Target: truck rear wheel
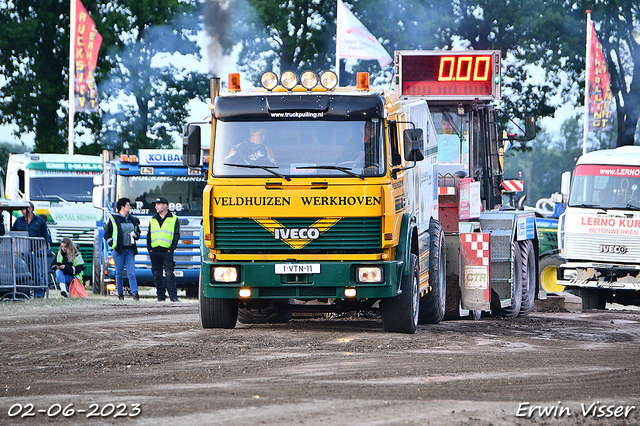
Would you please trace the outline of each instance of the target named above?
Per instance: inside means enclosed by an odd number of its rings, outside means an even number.
[[[433,219],[430,224],[429,232],[430,236],[429,271],[429,284],[430,290],[425,296],[420,299],[419,319],[419,323],[424,324],[435,324],[441,321],[445,317],[446,294],[446,251],[444,235],[441,224]]]
[[[511,266],[511,305],[506,307],[501,307],[499,306],[495,308],[495,314],[502,317],[513,318],[517,317],[520,311],[522,300],[522,279],[523,275],[521,257],[522,259],[520,244],[515,240],[512,246],[513,255]]]
[[[418,257],[414,254],[410,254],[410,273],[402,277],[401,287],[401,294],[395,297],[381,300],[381,304],[383,331],[414,334],[417,328],[419,305],[419,278]]]
[[[562,258],[558,255],[544,256],[539,262],[540,278],[540,284],[543,290],[548,293],[556,293],[564,291],[564,286],[557,284],[557,268],[563,263]]]
[[[202,327],[205,328],[224,328],[231,329],[235,327],[238,316],[238,301],[235,299],[216,299],[204,297],[204,282],[201,271],[199,282],[199,309]]]
[[[535,300],[536,282],[535,254],[533,244],[531,240],[525,240],[519,242],[521,254],[522,286],[522,298],[521,307],[518,316],[527,316],[533,309]]]

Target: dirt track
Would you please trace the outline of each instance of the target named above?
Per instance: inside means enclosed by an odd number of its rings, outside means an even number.
[[[0,304],[0,340],[3,395],[0,399],[0,424],[40,424],[50,422],[109,424],[134,421],[139,424],[312,425],[428,424],[433,425],[577,425],[640,424],[640,312],[620,311],[572,313],[532,313],[529,317],[512,320],[485,318],[479,321],[451,321],[432,326],[420,326],[417,335],[382,334],[380,319],[354,318],[298,318],[287,324],[261,325],[239,325],[235,330],[203,330],[200,326],[196,300],[162,304],[149,300],[119,302],[94,296],[89,300],[54,300],[21,304]],[[583,414],[593,403],[610,406],[611,417]],[[128,415],[140,413],[131,419],[116,418],[116,413]],[[68,405],[67,416],[53,414]],[[522,417],[533,410],[532,418]]]

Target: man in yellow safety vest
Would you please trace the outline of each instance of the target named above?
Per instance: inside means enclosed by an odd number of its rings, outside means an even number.
[[[157,301],[164,301],[166,298],[165,288],[168,293],[171,301],[175,303],[179,301],[177,294],[176,282],[174,274],[174,263],[173,254],[177,246],[180,235],[180,225],[177,217],[170,212],[168,208],[168,200],[163,197],[158,197],[153,202],[157,212],[150,221],[147,236],[147,245],[149,252],[157,295]],[[166,276],[163,276],[163,268]]]

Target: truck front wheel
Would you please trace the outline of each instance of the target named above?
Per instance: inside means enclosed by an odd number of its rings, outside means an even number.
[[[540,279],[540,284],[543,290],[548,293],[556,293],[564,291],[564,286],[557,284],[557,268],[563,263],[563,259],[558,255],[543,256],[539,261]]]
[[[410,254],[410,273],[402,277],[401,287],[401,294],[395,297],[381,300],[381,304],[383,331],[388,332],[394,332],[412,334],[416,332],[418,321],[419,299],[419,278],[418,257],[414,254]]]
[[[199,279],[199,309],[202,327],[205,328],[224,328],[231,329],[235,327],[238,316],[238,301],[235,299],[227,299],[207,298],[204,294],[204,282],[201,271]]]

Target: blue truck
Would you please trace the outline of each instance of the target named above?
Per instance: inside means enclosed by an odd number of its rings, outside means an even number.
[[[116,295],[114,262],[104,237],[104,224],[114,212],[116,201],[123,197],[130,198],[132,207],[131,213],[140,219],[141,237],[138,243],[138,253],[136,257],[136,278],[139,286],[154,286],[153,274],[146,244],[146,235],[151,217],[156,213],[153,202],[157,197],[165,197],[169,202],[169,210],[179,218],[181,234],[178,246],[174,254],[176,283],[179,289],[184,289],[187,297],[197,297],[200,268],[200,257],[199,240],[202,221],[203,190],[206,183],[208,165],[203,156],[200,168],[188,168],[183,165],[181,150],[150,150],[140,149],[137,155],[122,154],[118,159],[106,160],[111,156],[108,152],[102,155],[105,160],[103,174],[94,180],[93,204],[104,212],[97,224],[98,232],[94,241],[94,255],[93,265],[94,277],[93,293],[105,295]],[[127,277],[125,272],[125,294],[129,291]]]

